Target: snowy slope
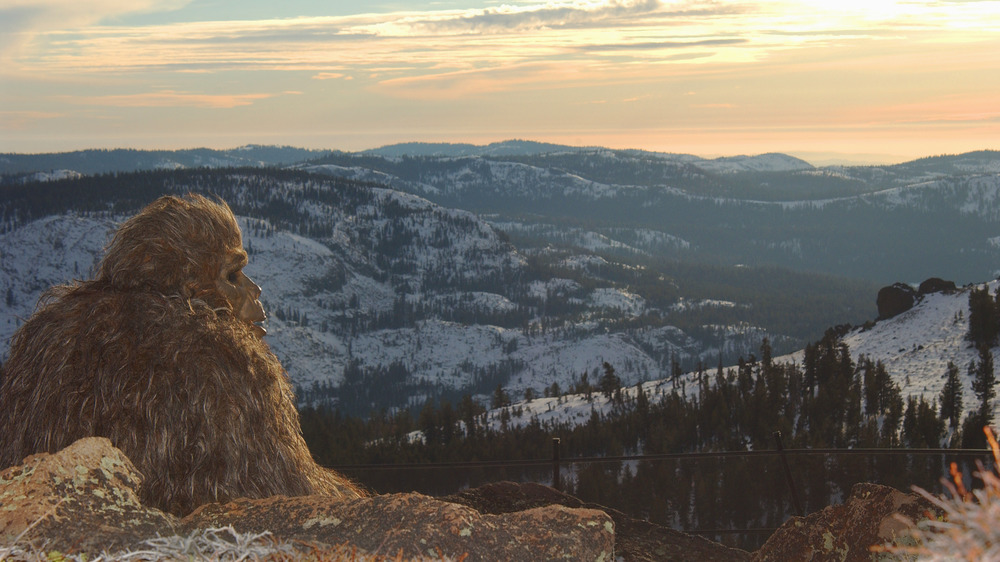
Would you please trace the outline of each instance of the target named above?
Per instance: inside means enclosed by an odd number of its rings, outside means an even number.
[[[730,173],[751,171],[756,172],[788,172],[814,169],[812,165],[800,159],[780,153],[768,153],[754,156],[744,156],[722,157],[711,160],[693,162],[695,166],[704,170],[720,173]]]
[[[967,338],[969,313],[968,298],[970,286],[952,293],[934,293],[923,295],[913,308],[895,317],[877,322],[870,329],[856,328],[844,336],[843,341],[848,344],[855,362],[863,355],[874,361],[881,361],[900,388],[902,397],[922,397],[930,403],[938,400],[945,381],[948,363],[953,362],[958,368],[963,381],[963,402],[966,412],[977,403],[967,371],[970,362],[978,359],[978,352]],[[798,352],[775,360],[801,363],[804,354]],[[1000,281],[995,280],[979,286],[987,286],[991,294],[995,293]],[[994,411],[1000,414],[999,401],[994,403]],[[991,350],[995,357],[1000,352],[1000,346]]]
[[[902,396],[922,396],[929,401],[937,400],[943,386],[949,360],[956,365],[965,380],[963,402],[967,410],[976,402],[966,370],[971,360],[978,360],[978,352],[965,337],[968,332],[968,288],[952,294],[940,293],[927,294],[914,308],[895,317],[877,323],[868,331],[854,330],[844,338],[855,358],[863,355],[877,361],[882,361],[900,387]],[[992,295],[1000,282],[994,281],[987,284]],[[994,348],[994,355],[1000,351]]]
[[[5,358],[9,339],[20,324],[21,320],[29,317],[43,291],[54,285],[66,283],[73,279],[89,278],[114,225],[113,221],[92,219],[68,215],[41,219],[0,237],[0,286],[5,292],[5,298],[0,301],[0,340],[2,347],[0,358]]]
[[[398,189],[427,196],[493,192],[497,195],[507,197],[526,197],[546,199],[559,198],[580,198],[591,201],[605,199],[649,189],[643,186],[613,185],[587,179],[566,171],[542,168],[515,162],[494,161],[475,158],[444,160],[444,164],[455,164],[437,172],[432,168],[419,174],[419,179],[404,179],[387,173],[358,166],[322,165],[304,165],[299,168],[312,173],[323,174],[355,180],[382,183]]]
[[[884,363],[889,374],[900,387],[902,397],[922,397],[929,402],[935,402],[942,391],[949,361],[958,366],[963,382],[963,402],[966,413],[977,403],[967,370],[970,361],[978,360],[978,353],[966,338],[968,331],[968,286],[953,293],[932,293],[926,295],[910,310],[890,319],[879,321],[868,329],[856,328],[844,336],[843,341],[848,344],[855,362],[863,356]],[[582,394],[514,402],[507,412],[521,412],[521,416],[513,416],[508,424],[521,427],[535,419],[541,422],[585,424],[593,411],[604,414],[610,413],[613,405],[598,392],[594,392],[589,400]],[[664,379],[642,383],[643,390],[654,402],[676,391],[669,380]],[[680,394],[694,397],[697,387],[694,373],[685,373],[676,390]],[[773,359],[777,363],[803,364],[802,351]],[[487,415],[492,427],[500,428],[502,410],[493,410]],[[992,295],[1000,284],[999,280],[985,283]],[[589,373],[589,383],[596,384],[600,375],[596,370]],[[624,390],[626,396],[635,397],[635,385]],[[1000,397],[994,403],[994,415],[1000,415]],[[992,350],[995,357],[1000,351],[1000,346]]]

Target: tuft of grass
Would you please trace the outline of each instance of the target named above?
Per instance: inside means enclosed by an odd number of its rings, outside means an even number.
[[[889,554],[899,560],[937,561],[976,560],[1000,560],[1000,446],[988,425],[984,430],[994,458],[994,470],[987,470],[981,461],[977,461],[978,471],[973,475],[983,482],[983,487],[969,491],[964,484],[962,475],[955,462],[950,465],[951,480],[941,479],[951,495],[936,496],[919,487],[913,487],[914,491],[930,501],[944,512],[944,518],[929,518],[918,522],[904,539],[905,545],[899,543],[872,547],[872,551]]]

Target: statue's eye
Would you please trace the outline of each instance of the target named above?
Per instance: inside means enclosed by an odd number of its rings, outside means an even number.
[[[237,284],[239,277],[240,270],[237,270],[230,272],[227,277],[227,280],[234,285]]]

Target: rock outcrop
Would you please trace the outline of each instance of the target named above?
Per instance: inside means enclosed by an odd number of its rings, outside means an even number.
[[[934,293],[949,293],[954,292],[958,289],[956,285],[953,281],[949,281],[939,278],[928,278],[919,285],[918,292],[920,295],[924,295]]]
[[[869,562],[872,558],[871,546],[888,544],[905,535],[906,530],[919,520],[938,515],[939,511],[932,503],[915,494],[906,494],[890,487],[874,484],[861,483],[854,486],[848,499],[844,504],[827,507],[805,517],[792,517],[779,528],[751,558],[755,562],[798,560],[852,562]]]
[[[701,537],[689,535],[675,530],[632,518],[616,510],[583,502],[577,498],[540,484],[529,483],[499,482],[464,491],[441,499],[472,507],[482,513],[504,514],[545,506],[564,506],[572,508],[588,508],[599,509],[607,513],[615,522],[615,554],[627,561],[653,561],[672,560],[676,561],[735,562],[749,560],[750,554],[745,551],[724,546]]]
[[[877,297],[878,320],[884,320],[898,315],[912,308],[916,301],[917,293],[911,286],[903,283],[896,283],[879,290]]]
[[[351,545],[368,554],[407,559],[440,557],[477,560],[519,560],[572,558],[582,560],[612,560],[614,547],[614,524],[609,516],[598,510],[549,506],[502,515],[482,514],[471,508],[413,493],[403,493],[339,502],[321,496],[286,497],[278,496],[261,500],[240,499],[226,504],[211,504],[201,507],[182,521],[184,529],[231,527],[242,533],[270,532],[285,541],[330,545]]]
[[[143,479],[130,461],[105,438],[86,438],[57,453],[32,455],[21,465],[0,472],[0,559],[6,548],[16,543],[35,553],[91,554],[140,550],[190,548],[195,540],[232,547],[246,538],[260,558],[260,549],[273,545],[273,559],[295,559],[294,551],[321,559],[343,555],[412,559],[525,560],[565,558],[608,561],[614,558],[615,531],[613,519],[601,510],[555,504],[501,513],[482,513],[470,507],[417,494],[396,494],[341,501],[326,496],[278,497],[204,505],[182,519],[140,504],[137,492]],[[186,538],[171,542],[171,536]]]
[[[36,454],[25,459],[22,465],[9,468],[0,473],[0,545],[8,544],[16,539],[20,542],[36,544],[47,543],[47,548],[64,552],[92,552],[120,550],[155,535],[174,535],[179,522],[175,516],[141,505],[137,492],[142,478],[129,459],[106,439],[93,437],[80,440],[56,454]]]

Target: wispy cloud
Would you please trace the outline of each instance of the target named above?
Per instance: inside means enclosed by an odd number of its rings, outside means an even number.
[[[382,80],[372,88],[375,92],[394,97],[418,100],[458,99],[500,92],[542,88],[548,86],[566,88],[591,81],[592,75],[571,65],[555,63],[526,63],[509,65],[498,68],[490,68],[430,73]]]
[[[52,31],[71,29],[80,29],[108,19],[113,19],[129,13],[170,10],[180,8],[191,0],[90,0],[83,2],[76,0],[4,0],[0,5],[0,56],[8,56],[28,44],[36,35]]]
[[[593,1],[547,2],[543,4],[517,6],[506,4],[499,7],[460,12],[448,12],[401,18],[392,22],[386,22],[372,29],[395,34],[426,34],[453,33],[462,34],[503,33],[572,28],[606,27],[610,25],[627,25],[646,15],[652,14],[663,7],[659,0],[606,0]]]
[[[353,80],[353,77],[342,73],[336,72],[320,72],[320,73],[313,75],[311,79],[318,80],[332,80],[336,79],[349,80]]]
[[[271,98],[282,94],[200,94],[196,93],[171,91],[166,91],[131,94],[73,97],[64,97],[65,102],[84,105],[139,108],[166,107],[185,107],[219,109],[226,109],[250,105],[259,100]],[[284,94],[294,94],[297,92],[284,92]]]
[[[725,39],[721,38],[719,39],[711,39],[684,41],[664,41],[632,43],[602,44],[585,45],[579,48],[584,51],[651,51],[681,49],[685,49],[695,47],[728,46],[746,44],[750,40],[743,38],[737,38]]]

